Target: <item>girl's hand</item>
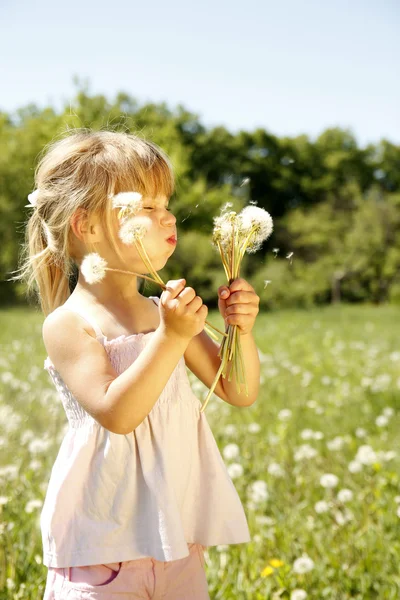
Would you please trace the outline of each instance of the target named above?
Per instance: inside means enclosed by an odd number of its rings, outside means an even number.
[[[227,325],[237,325],[241,335],[247,334],[251,332],[255,322],[256,317],[259,311],[259,305],[260,299],[250,284],[242,278],[237,278],[228,286],[220,286],[218,289],[218,308]]]
[[[161,294],[159,306],[160,320],[160,324],[169,335],[177,336],[182,339],[189,340],[203,331],[208,311],[208,307],[204,305],[201,297],[197,296],[195,290],[190,287],[185,287],[186,280],[183,279],[179,280],[169,280],[166,285],[167,289]]]

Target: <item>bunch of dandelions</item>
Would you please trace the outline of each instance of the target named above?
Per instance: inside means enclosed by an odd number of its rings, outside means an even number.
[[[269,213],[263,209],[253,204],[245,207],[238,215],[235,211],[230,211],[232,204],[227,202],[222,209],[221,215],[214,218],[214,225],[212,243],[218,248],[229,285],[240,276],[240,269],[242,260],[245,253],[254,253],[261,248],[262,244],[271,234],[273,230],[273,222]],[[221,375],[231,381],[233,372],[238,393],[242,392],[240,387],[244,384],[246,396],[248,396],[248,389],[240,340],[240,336],[237,325],[228,325],[226,328],[227,336],[223,338],[218,354],[221,359],[221,364],[213,383],[201,408],[201,412],[204,411]]]
[[[139,273],[118,269],[109,268],[105,259],[101,257],[98,253],[91,253],[85,256],[81,264],[80,269],[87,283],[92,284],[102,281],[107,271],[113,271],[128,274],[132,274],[150,281],[159,285],[164,290],[168,289],[165,284],[154,268],[143,244],[143,239],[148,231],[145,225],[138,223],[135,217],[142,207],[142,195],[137,192],[121,192],[121,193],[111,196],[113,208],[120,208],[118,215],[120,225],[118,235],[122,242],[128,245],[136,244],[135,245],[139,255],[152,277]],[[223,336],[227,335],[211,324],[207,322],[205,328],[211,337],[218,341],[218,338],[212,330],[213,328]]]

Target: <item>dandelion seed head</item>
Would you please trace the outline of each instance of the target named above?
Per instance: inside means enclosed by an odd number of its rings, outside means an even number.
[[[142,224],[136,222],[135,218],[131,218],[126,220],[121,226],[118,234],[123,243],[129,245],[133,244],[137,240],[143,239],[146,234],[148,230],[146,226]]]
[[[93,252],[95,253],[90,253],[84,257],[81,264],[80,269],[87,283],[92,284],[100,282],[105,276],[107,264],[106,260],[99,255],[100,254]]]
[[[246,250],[249,253],[253,253],[260,249],[262,242],[266,240],[271,234],[273,230],[273,222],[269,213],[260,207],[252,205],[248,205],[238,214],[239,227],[242,234],[247,237],[251,234]]]
[[[142,207],[142,194],[135,192],[122,192],[113,196],[112,197],[112,204],[113,208],[123,208],[127,210],[132,214],[136,214]]]

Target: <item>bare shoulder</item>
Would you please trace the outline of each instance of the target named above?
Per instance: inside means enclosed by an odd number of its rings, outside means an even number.
[[[76,334],[80,334],[85,333],[94,338],[96,338],[96,333],[89,323],[76,312],[70,309],[68,310],[56,310],[49,314],[45,319],[42,326],[42,335],[44,343],[47,349],[48,344],[53,347],[60,340],[71,338]]]
[[[118,375],[111,363],[104,347],[96,338],[95,330],[79,315],[71,310],[55,310],[47,316],[42,327],[42,334],[45,347],[51,361],[67,387],[74,397],[89,414],[103,426],[112,431],[119,433],[114,427],[112,414],[107,405],[107,391],[110,385]]]

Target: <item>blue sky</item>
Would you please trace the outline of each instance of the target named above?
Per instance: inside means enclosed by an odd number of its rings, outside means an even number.
[[[232,132],[261,127],[278,136],[308,134],[312,140],[326,128],[336,126],[351,129],[360,146],[385,138],[400,145],[400,3],[396,0],[383,0],[379,3],[366,0],[323,2],[314,0],[275,2],[268,0],[185,2],[181,0],[147,2],[132,0],[97,1],[71,0],[61,3],[48,0],[0,0],[0,73],[1,79],[0,109],[10,112],[31,102],[60,108],[71,100],[75,92],[73,75],[89,79],[90,93],[103,93],[111,100],[118,91],[126,91],[141,103],[166,101],[171,109],[179,104],[198,115],[205,126],[224,125]]]

